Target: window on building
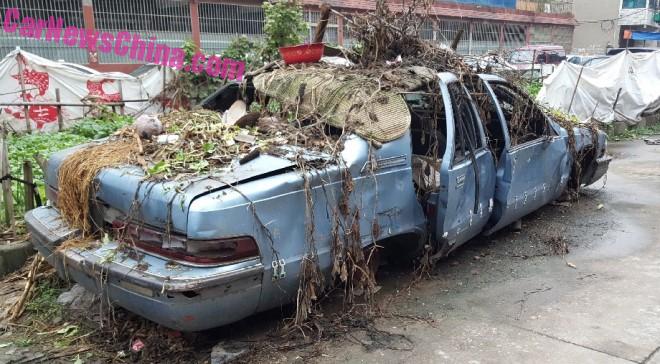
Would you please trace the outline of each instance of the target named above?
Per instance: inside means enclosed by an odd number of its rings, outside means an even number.
[[[623,0],[622,7],[622,8],[626,9],[637,8],[646,8],[646,5],[647,1],[645,0]]]
[[[318,22],[320,19],[320,11],[305,10],[304,15],[304,19],[307,23],[309,28],[306,40],[309,43],[315,35]],[[338,31],[337,18],[335,14],[331,14],[330,18],[329,18],[324,37],[324,42],[330,44],[338,44]]]
[[[500,24],[490,23],[477,22],[473,23],[472,36],[472,43],[471,54],[476,54],[478,55],[486,53],[489,51],[497,51],[500,46]]]
[[[504,24],[504,38],[503,47],[510,50],[512,49],[516,49],[525,45],[526,37],[525,28],[523,25],[515,24]]]
[[[260,6],[250,6],[229,4],[211,3],[199,3],[200,32],[205,33],[217,33],[237,35],[261,35],[263,31],[264,12]]]

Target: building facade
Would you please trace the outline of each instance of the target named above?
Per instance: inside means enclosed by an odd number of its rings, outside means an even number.
[[[584,55],[597,55],[604,54],[608,46],[614,47],[618,46],[619,40],[619,23],[618,19],[620,11],[621,0],[575,0],[574,5],[574,13],[577,24],[574,32],[573,45],[573,53]]]
[[[619,36],[619,47],[656,47],[660,46],[657,41],[637,41],[629,39],[625,36],[627,32],[631,31],[660,32],[660,0],[620,0],[619,25],[620,25]]]
[[[115,33],[123,31],[141,34],[144,40],[155,37],[158,41],[172,47],[179,47],[189,38],[207,52],[218,53],[227,47],[234,37],[241,35],[256,39],[262,37],[264,15],[260,0],[9,0],[2,0],[2,10],[15,7],[21,10],[21,14],[38,19],[46,19],[51,16],[63,18],[64,24],[86,29]],[[422,25],[422,37],[440,43],[449,43],[462,28],[464,32],[458,51],[464,54],[482,54],[489,51],[505,51],[531,44],[560,44],[568,51],[572,48],[574,25],[573,0],[453,0],[449,1],[435,1],[430,8],[430,19]],[[91,54],[84,49],[27,39],[18,35],[0,32],[0,55],[6,54],[18,46],[25,50],[50,59],[85,64],[102,71],[120,71],[129,72],[139,66],[113,54]],[[324,41],[349,47],[354,41],[350,35],[350,23],[340,16],[332,15]],[[350,18],[351,14],[372,10],[376,7],[374,0],[325,0],[336,10]],[[320,0],[300,0],[304,7],[304,18],[309,23],[309,39],[319,17]],[[406,0],[393,0],[388,3],[395,10],[405,8]]]

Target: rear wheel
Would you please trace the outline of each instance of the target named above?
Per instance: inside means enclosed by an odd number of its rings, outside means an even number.
[[[425,237],[411,233],[392,237],[380,241],[376,244],[382,247],[382,254],[388,263],[395,265],[408,265],[415,262],[424,252],[424,246],[426,241]]]

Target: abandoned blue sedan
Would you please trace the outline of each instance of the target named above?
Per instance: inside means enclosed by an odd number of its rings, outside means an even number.
[[[124,228],[140,254],[116,257],[120,243],[106,238],[96,248],[57,250],[57,246],[76,233],[62,219],[57,207],[58,168],[71,150],[57,153],[48,162],[46,181],[50,205],[27,212],[26,219],[35,247],[61,274],[106,297],[112,302],[174,330],[196,331],[231,323],[256,313],[295,301],[302,259],[308,251],[306,222],[313,215],[314,235],[320,269],[327,274],[332,268],[332,207],[341,205],[342,187],[348,174],[353,184],[349,203],[359,208],[359,238],[363,247],[375,245],[398,250],[395,259],[416,255],[431,240],[435,258],[444,256],[480,233],[491,234],[561,196],[571,182],[587,186],[605,175],[610,159],[606,152],[605,133],[575,127],[570,134],[533,103],[527,95],[497,76],[480,75],[480,89],[469,89],[452,73],[439,73],[432,80],[435,92],[411,88],[399,96],[407,106],[407,122],[396,126],[402,131],[394,139],[376,143],[356,132],[345,140],[341,154],[342,162],[302,171],[292,159],[279,155],[262,154],[247,163],[233,163],[231,168],[176,181],[146,181],[144,171],[134,166],[104,169],[99,175],[91,218],[101,225]],[[231,85],[219,91],[214,102],[220,110],[223,99],[236,100],[239,86]],[[306,213],[308,197],[313,201],[313,214]],[[137,200],[139,213],[129,213]],[[309,159],[326,158],[309,152]],[[311,196],[306,196],[305,183],[310,186]],[[524,112],[516,109],[521,103],[527,106]]]

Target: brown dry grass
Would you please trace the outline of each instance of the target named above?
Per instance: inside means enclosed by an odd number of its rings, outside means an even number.
[[[104,168],[113,167],[136,162],[138,157],[140,147],[134,139],[127,138],[89,146],[75,152],[66,158],[60,167],[58,177],[59,194],[58,199],[58,206],[63,217],[69,225],[82,230],[84,237],[94,232],[89,216],[90,199],[93,195],[94,180],[99,172]]]
[[[84,237],[80,236],[75,236],[63,242],[57,247],[56,252],[63,252],[67,250],[67,249],[71,249],[88,248],[92,246],[96,240],[93,236],[88,236]]]

